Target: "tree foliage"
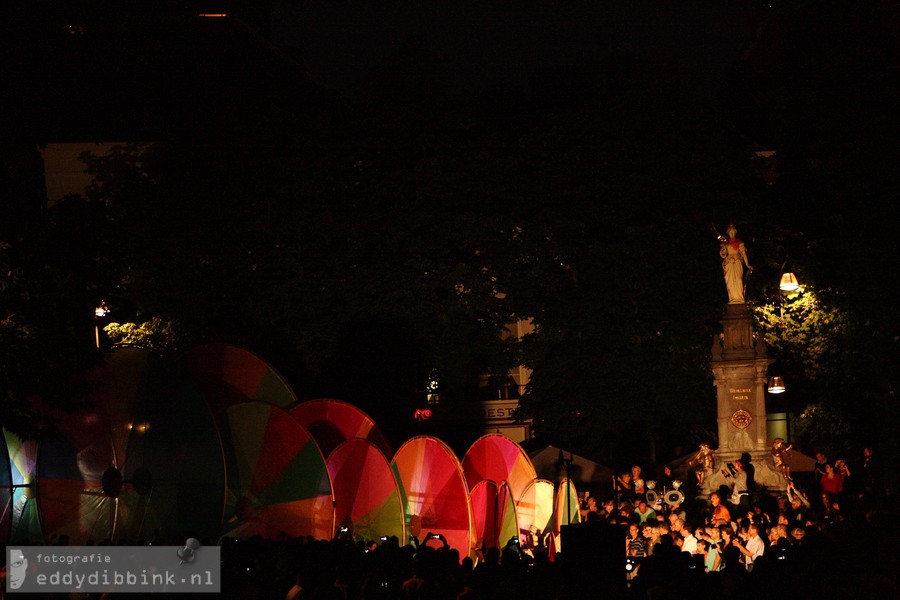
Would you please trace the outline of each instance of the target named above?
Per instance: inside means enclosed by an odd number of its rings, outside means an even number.
[[[857,43],[824,57],[813,36],[802,36],[801,60],[777,61],[756,50],[780,30],[766,24],[723,90],[675,63],[602,48],[516,78],[457,86],[450,81],[447,59],[430,50],[426,36],[412,39],[342,97],[330,92],[328,106],[281,105],[278,114],[262,114],[243,103],[206,112],[197,127],[153,144],[124,144],[105,156],[83,156],[94,181],[83,198],[66,198],[15,236],[4,232],[2,248],[0,385],[11,408],[33,393],[62,397],[73,376],[98,357],[90,348],[91,308],[103,297],[114,307],[113,340],[171,350],[210,340],[242,345],[273,362],[302,398],[337,396],[360,405],[401,440],[431,377],[439,381],[443,412],[462,412],[461,401],[479,397],[485,372],[500,382],[510,366],[522,362],[534,372],[521,406],[540,438],[599,457],[646,456],[654,443],[668,454],[709,436],[716,423],[708,353],[726,299],[711,226],[735,222],[757,268],[750,281],[750,299],[759,305],[760,329],[802,403],[830,434],[805,426],[797,431],[812,443],[844,436],[889,438],[896,386],[897,328],[898,270],[884,267],[893,245],[890,192],[896,189],[894,153],[884,152],[896,123],[885,110],[851,111],[830,128],[831,115],[850,98],[835,91],[816,65],[827,64],[871,92],[869,104],[886,97],[879,81],[840,62],[867,53]],[[811,292],[776,309],[770,287],[785,260],[793,260]],[[751,149],[776,147],[778,176],[763,183],[754,178]],[[518,318],[531,318],[538,329],[520,344],[502,340],[503,328]]]
[[[872,353],[874,345],[879,345],[881,336],[860,310],[840,301],[840,294],[819,292],[805,285],[799,292],[775,296],[772,302],[758,305],[756,311],[759,329],[768,344],[771,355],[777,359],[776,368],[789,382],[789,401],[796,416],[792,421],[797,446],[811,453],[817,450],[845,453],[856,452],[865,444],[879,445],[891,452],[895,451],[892,433],[900,423],[894,407],[892,373],[886,362],[897,359],[897,347],[881,346],[881,352]]]
[[[3,426],[24,437],[36,435],[42,425],[48,426],[47,414],[53,410],[75,410],[80,404],[79,394],[85,390],[84,372],[98,362],[94,347],[92,312],[98,301],[95,285],[103,279],[102,262],[95,251],[98,244],[96,215],[77,198],[66,198],[51,209],[45,219],[29,225],[24,223],[15,237],[0,241],[0,411],[3,415]]]
[[[158,317],[153,317],[147,321],[140,323],[110,323],[103,328],[111,346],[136,346],[150,350],[160,354],[173,354],[187,349],[178,323],[173,321],[165,321]]]
[[[410,44],[364,85],[340,127],[300,138],[290,131],[270,147],[265,136],[251,139],[181,140],[149,146],[122,146],[106,157],[84,156],[95,181],[87,196],[97,206],[104,206],[115,251],[109,259],[118,270],[117,300],[134,313],[133,322],[176,319],[186,340],[240,343],[271,359],[293,381],[300,396],[339,395],[391,421],[419,402],[429,375],[436,372],[444,403],[476,398],[485,373],[501,377],[518,360],[533,368],[534,378],[523,403],[524,414],[538,418],[537,430],[544,439],[571,438],[570,415],[581,413],[578,441],[591,451],[624,436],[646,444],[667,433],[672,419],[702,422],[712,406],[706,359],[715,319],[721,311],[714,240],[707,225],[725,212],[752,207],[749,171],[715,114],[708,91],[682,71],[640,61],[624,64],[599,55],[533,81],[528,89],[507,89],[500,107],[496,95],[460,98],[442,84],[441,63],[420,44]],[[501,341],[501,329],[518,318],[533,318],[539,330],[520,346]],[[543,86],[569,81],[563,103]],[[499,120],[508,103],[517,109]],[[114,335],[135,335],[119,327]]]

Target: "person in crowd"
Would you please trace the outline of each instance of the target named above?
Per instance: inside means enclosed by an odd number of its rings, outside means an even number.
[[[674,540],[674,535],[671,530],[671,527],[669,523],[665,521],[660,521],[657,526],[658,531],[661,540],[666,537],[670,540]]]
[[[721,568],[721,559],[718,548],[715,544],[710,543],[704,539],[698,539],[698,554],[702,554],[704,557],[704,569],[707,573],[719,571]]]
[[[635,497],[634,484],[631,472],[625,472],[614,478],[613,484],[615,494],[619,499],[631,500]]]
[[[720,536],[722,540],[720,547],[723,551],[727,546],[732,546],[736,533],[733,523],[730,524],[719,526],[719,530]]]
[[[711,515],[711,525],[718,525],[728,523],[732,520],[729,509],[722,503],[721,495],[717,492],[710,493],[709,499],[712,510]]]
[[[821,519],[825,522],[830,524],[839,521],[843,521],[843,515],[841,511],[841,507],[837,497],[827,492],[822,492],[822,506]]]
[[[725,557],[730,553],[736,553],[737,560],[743,567],[744,563],[744,555],[737,549],[736,544],[737,535],[733,527],[731,524],[725,525],[719,527],[722,542],[720,545],[720,555],[722,556],[723,568],[726,564]]]
[[[301,578],[298,576],[294,584],[288,591],[285,597],[285,600],[300,600],[303,596],[304,592],[304,588],[302,584]]]
[[[592,496],[588,496],[581,502],[580,513],[582,521],[587,521],[596,519],[598,516],[599,507],[596,498]]]
[[[749,497],[748,478],[743,459],[734,461],[734,468],[733,483],[731,499],[732,504],[737,508],[739,513],[745,514],[749,506]]]
[[[820,481],[820,488],[822,493],[826,493],[832,496],[839,496],[843,491],[843,483],[844,475],[833,467],[830,463],[825,465],[825,472]]]
[[[634,511],[634,515],[638,518],[641,525],[642,525],[648,522],[656,522],[656,513],[653,509],[649,507],[646,501],[643,497],[639,497],[637,501],[635,510]]]
[[[618,519],[619,523],[629,523],[632,521],[634,510],[634,504],[630,501],[624,500],[619,503],[618,511],[619,511]]]
[[[653,548],[659,544],[661,539],[660,527],[656,526],[652,526],[646,523],[642,529],[642,535],[644,539],[646,556],[652,555],[653,551]]]
[[[786,523],[792,521],[792,510],[787,495],[781,495],[776,499],[777,509],[777,515],[779,522],[782,517],[784,518]]]
[[[783,524],[778,524],[770,528],[768,538],[770,547],[778,547],[784,549],[789,541],[789,534],[787,526]]]
[[[715,525],[716,526],[710,526],[706,528],[698,528],[695,532],[695,538],[702,539],[711,547],[715,547],[718,553],[721,554],[721,550],[723,546],[722,534],[719,526]]]
[[[788,528],[792,524],[792,520],[789,518],[787,513],[783,512],[778,514],[777,521],[777,525],[782,525]]]
[[[682,551],[691,554],[695,554],[697,551],[697,539],[693,534],[694,529],[691,524],[682,520],[679,520],[680,526],[680,534],[683,538]]]
[[[631,466],[631,480],[633,484],[635,497],[638,498],[644,497],[647,492],[645,482],[642,476],[642,468],[637,465]]]
[[[614,500],[607,498],[602,503],[603,519],[607,524],[612,525],[618,524],[618,511]]]
[[[432,579],[426,575],[427,566],[425,560],[417,557],[412,566],[412,575],[402,583],[403,598],[418,600],[426,600],[433,597],[434,589],[434,583]]]
[[[827,457],[824,452],[820,451],[815,452],[816,462],[814,467],[814,471],[815,481],[817,485],[820,479],[825,473],[825,466],[830,463]]]
[[[835,460],[835,470],[840,476],[842,480],[842,494],[846,496],[858,497],[856,478],[852,474],[848,464],[845,460],[841,459]]]
[[[682,502],[676,502],[668,506],[669,511],[668,516],[670,523],[671,523],[673,519],[680,519],[685,520],[687,517],[687,515]]]
[[[853,556],[862,549],[872,549],[871,542],[890,534],[893,506],[853,502],[854,496],[844,496],[848,504],[827,494],[812,507],[792,484],[778,504],[777,523],[765,531],[757,511],[730,512],[739,519],[718,525],[709,510],[709,527],[692,530],[691,520],[703,517],[699,504],[688,504],[688,522],[674,514],[671,531],[663,514],[641,526],[631,503],[624,503],[629,512],[623,518],[615,502],[601,504],[619,519],[628,518],[623,549],[626,556],[641,558],[648,577],[653,571],[647,567],[658,558],[673,558],[671,565],[686,565],[692,556],[697,567],[691,574],[716,573],[704,580],[690,579],[688,593],[682,593],[677,575],[655,583],[662,590],[646,597],[687,597],[691,594],[736,599],[771,596],[776,589],[788,598],[807,597],[795,586],[808,584],[805,567],[827,558],[821,569],[834,569],[835,583],[854,576]],[[535,545],[534,553],[502,551],[496,548],[487,549],[487,556],[476,569],[471,558],[460,559],[459,550],[400,544],[354,542],[350,537],[338,536],[330,541],[308,538],[271,541],[269,547],[254,543],[235,545],[223,544],[223,575],[235,589],[265,598],[339,598],[349,600],[373,600],[381,598],[473,599],[498,596],[498,589],[547,589],[548,593],[531,596],[545,598],[560,597],[548,592],[560,587],[557,570],[566,563]],[[836,593],[845,598],[880,590],[863,585],[874,574],[893,592],[897,571],[875,565]],[[244,570],[233,565],[253,562],[254,570],[273,569],[273,578],[243,577]],[[265,560],[281,547],[292,560]],[[763,510],[776,503],[774,497],[760,495]],[[639,587],[642,575],[628,580]],[[710,504],[714,507],[722,502],[711,495]],[[861,467],[854,468],[855,474],[862,479]],[[877,549],[890,553],[886,543]],[[809,597],[821,597],[821,588]],[[637,586],[628,590],[643,592]],[[537,577],[548,577],[543,583]]]
[[[754,502],[751,510],[748,514],[748,519],[753,522],[759,525],[764,529],[771,525],[771,519],[768,513],[763,510],[762,505],[758,502]]]
[[[793,485],[789,485],[786,491],[786,495],[789,501],[792,515],[791,520],[795,523],[802,525],[805,524],[808,511],[811,507],[811,502]]]
[[[732,542],[744,556],[746,566],[748,570],[752,570],[753,564],[758,558],[764,555],[765,549],[765,543],[759,534],[759,526],[753,523],[751,523],[743,534]]]
[[[884,494],[883,472],[881,462],[875,453],[874,449],[870,446],[866,446],[863,450],[863,461],[860,468],[861,474],[861,488],[860,497],[865,497],[871,499],[880,499]]]
[[[657,489],[661,494],[666,491],[674,489],[672,485],[674,477],[670,466],[667,465],[663,467],[662,472],[657,479],[658,484]]]
[[[626,555],[633,557],[644,557],[646,553],[645,541],[642,535],[638,523],[631,523],[628,530],[628,534],[626,537]]]
[[[684,519],[679,517],[675,512],[670,512],[667,518],[669,525],[670,530],[674,537],[680,537],[681,525],[684,521]]]

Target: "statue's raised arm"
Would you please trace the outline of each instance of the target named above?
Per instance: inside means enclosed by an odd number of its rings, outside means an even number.
[[[749,263],[745,245],[736,236],[737,230],[733,224],[727,228],[728,237],[719,236],[720,244],[720,255],[723,260],[723,271],[730,304],[745,302],[745,287],[744,268],[746,267],[748,273],[753,271]]]

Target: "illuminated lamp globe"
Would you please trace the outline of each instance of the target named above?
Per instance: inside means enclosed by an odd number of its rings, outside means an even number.
[[[790,272],[786,272],[782,274],[779,286],[779,289],[785,292],[791,292],[795,291],[799,289],[800,285],[794,273]]]
[[[775,394],[779,394],[784,393],[786,389],[783,381],[782,377],[778,376],[773,376],[770,380],[768,388],[768,392]]]

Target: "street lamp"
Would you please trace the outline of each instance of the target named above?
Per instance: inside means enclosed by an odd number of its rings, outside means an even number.
[[[800,289],[800,284],[795,274],[790,271],[785,271],[785,268],[788,262],[784,262],[781,266],[780,271],[780,276],[778,289],[779,301],[779,313],[781,318],[784,319],[784,307],[785,301],[784,297],[786,293],[790,294]]]
[[[783,292],[792,292],[799,289],[800,285],[794,273],[790,272],[783,272],[780,280],[779,289]]]
[[[781,275],[779,285],[779,303],[780,315],[783,321],[784,315],[784,292],[788,293],[793,292],[799,289],[800,285],[796,275],[792,272],[784,270],[786,262],[781,265]],[[772,394],[780,394],[786,391],[783,379],[779,376],[774,376],[769,379],[767,391]]]
[[[100,349],[100,336],[99,338],[100,321],[104,318],[111,312],[105,300],[101,300],[98,306],[94,309],[95,323],[95,343],[97,348]]]
[[[779,376],[774,376],[770,378],[767,390],[769,393],[776,394],[780,394],[785,392],[786,388],[783,381],[783,378]]]

